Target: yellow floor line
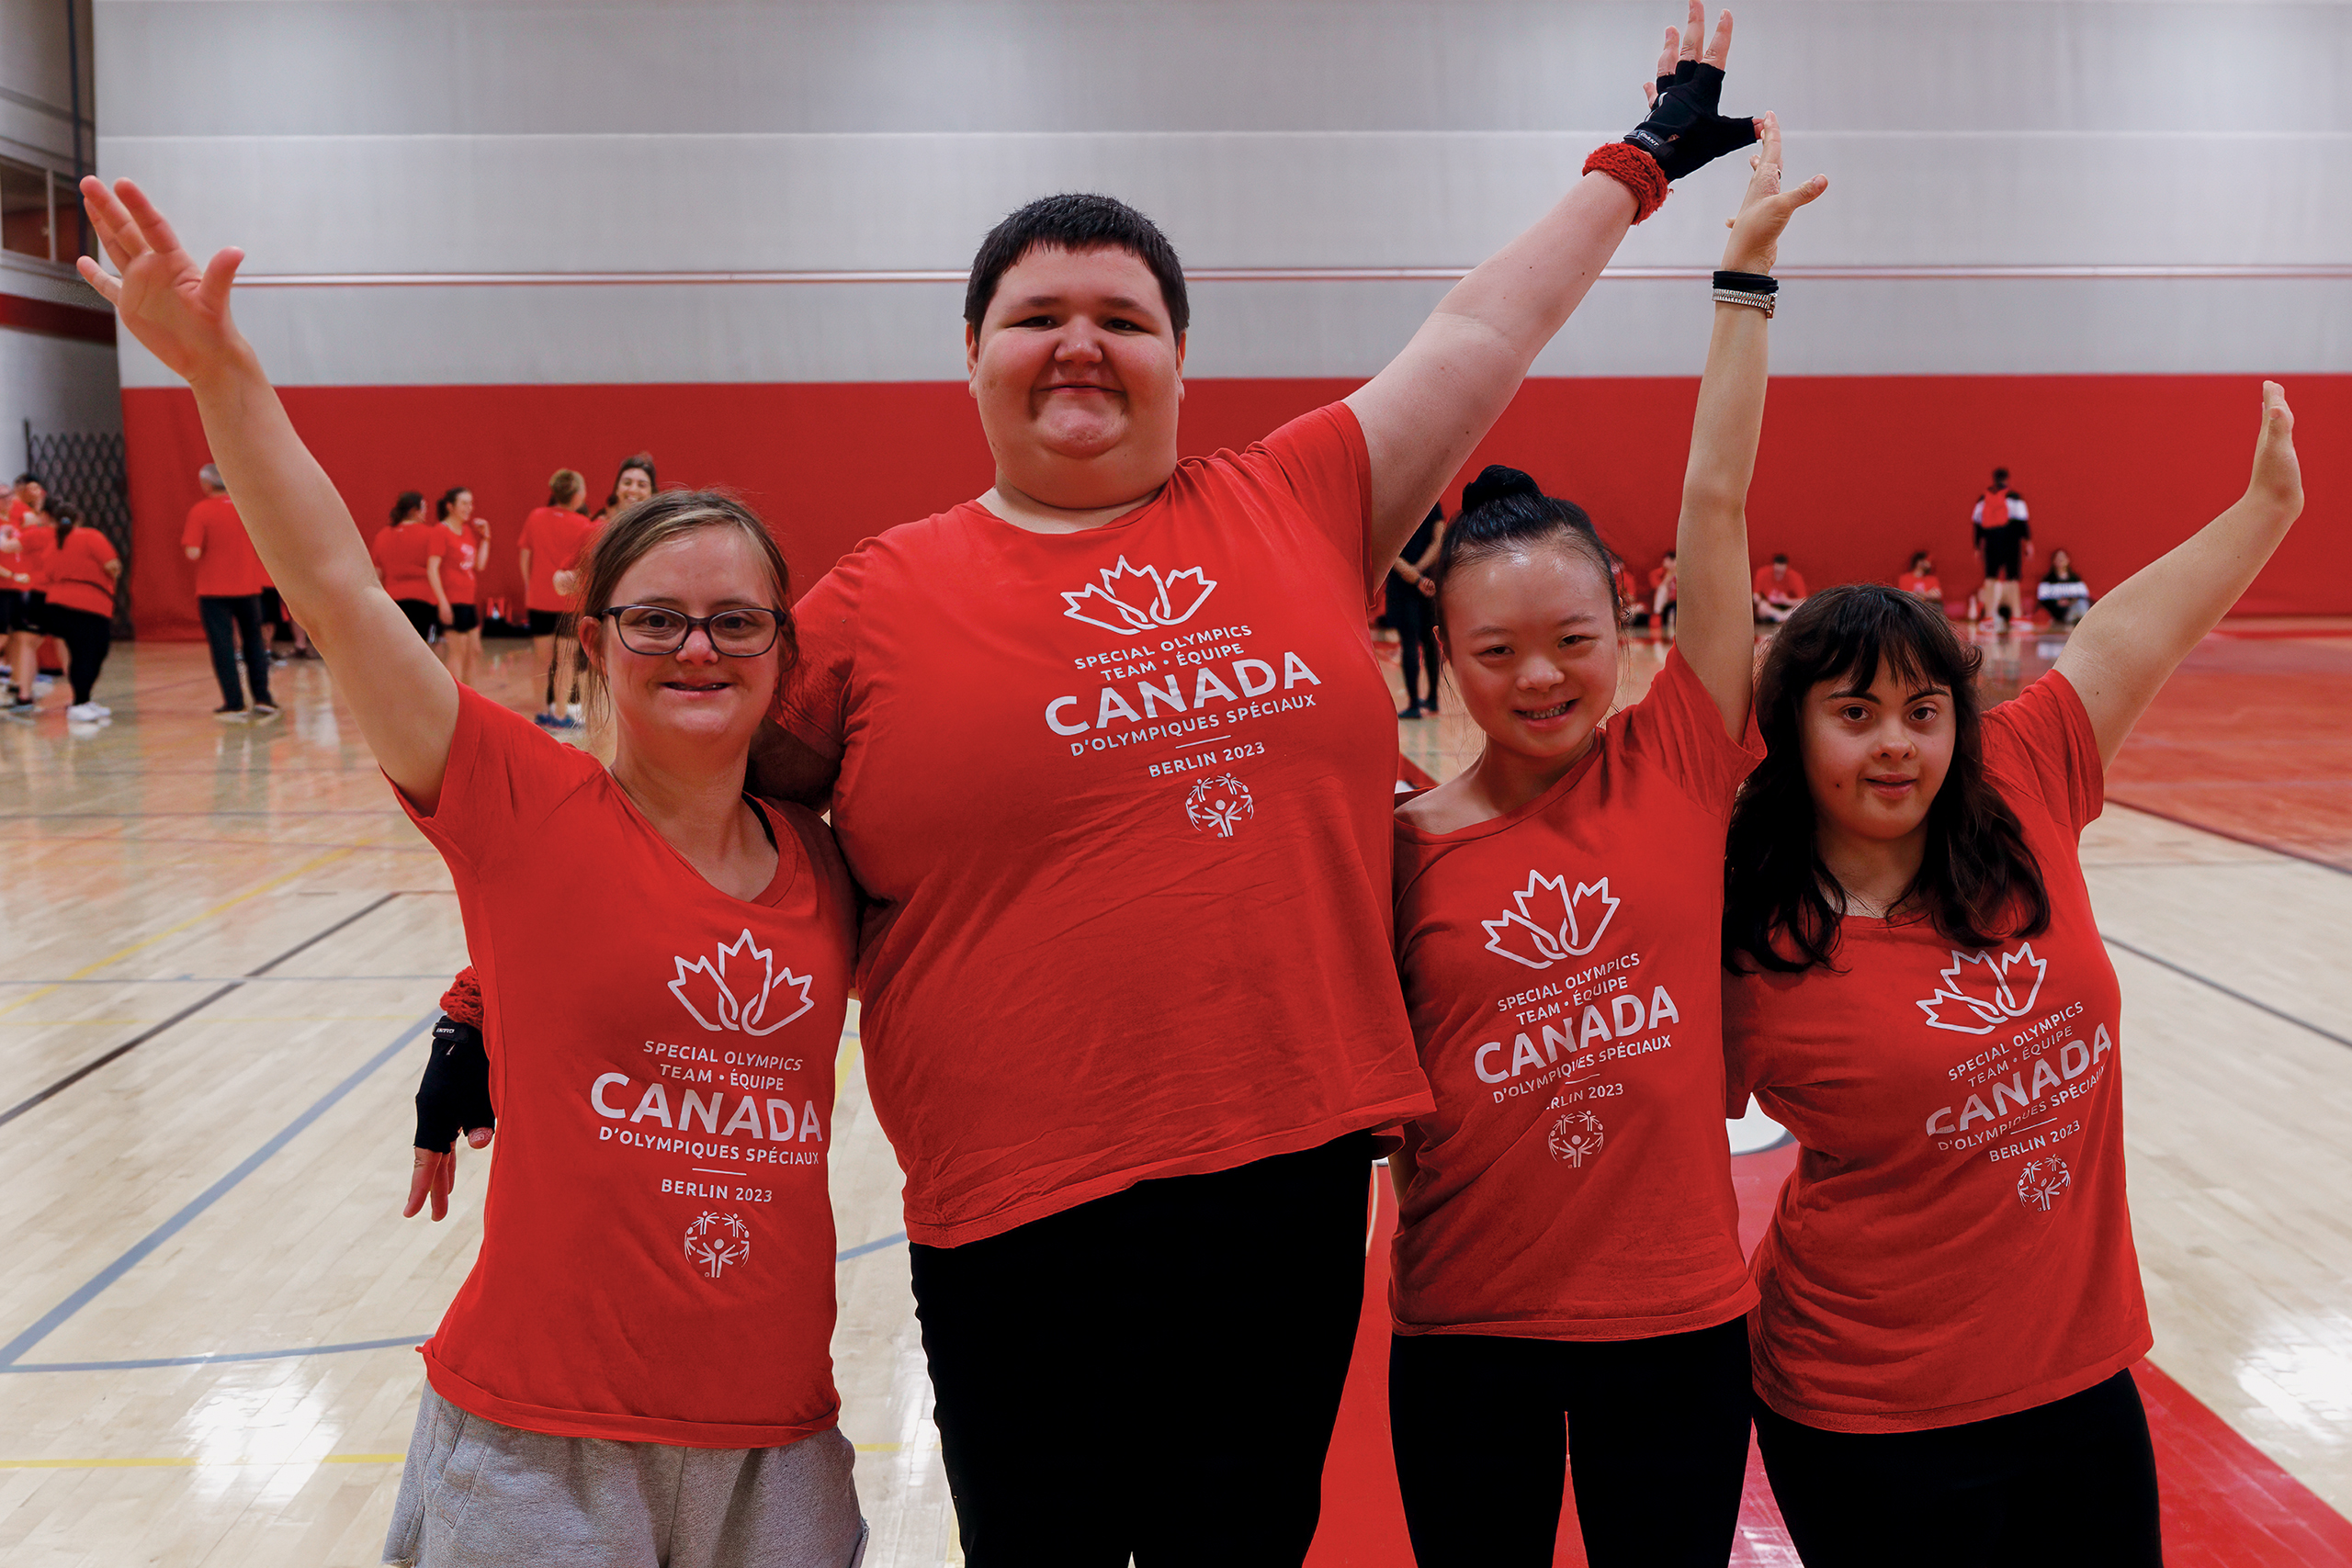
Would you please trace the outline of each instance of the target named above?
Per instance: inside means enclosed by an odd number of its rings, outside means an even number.
[[[0,1008],[0,1014],[8,1013],[60,988],[63,983],[85,978],[182,931],[220,915],[239,905],[303,875],[325,864],[357,852],[357,847],[332,850],[226,901],[167,927],[144,939],[122,948],[65,977],[65,982],[49,985]]]
[[[415,1016],[413,1011],[390,1014],[347,1015],[204,1015],[207,1024],[239,1023],[302,1023],[359,1021],[411,1021]],[[126,1018],[122,1019],[85,1019],[13,1021],[0,1021],[0,1028],[51,1029],[79,1027],[125,1027],[153,1024],[163,1021],[157,1018]]]
[[[860,1040],[856,1033],[848,1032],[844,1034],[842,1050],[837,1063],[836,1082],[837,1096],[841,1093],[854,1065],[860,1049]]]

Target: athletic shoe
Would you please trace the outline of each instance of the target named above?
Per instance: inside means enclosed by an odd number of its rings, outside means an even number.
[[[1406,709],[1397,711],[1396,717],[1400,720],[1416,720],[1422,716],[1422,710],[1417,705],[1410,705]]]
[[[101,718],[111,718],[111,708],[96,703],[91,703],[85,705],[94,710],[96,716]]]
[[[583,716],[582,705],[578,703],[570,703],[567,708],[567,716],[576,725]]]
[[[242,706],[221,706],[213,710],[213,716],[223,721],[243,721],[249,717],[247,710]]]
[[[30,719],[38,717],[40,710],[39,704],[34,699],[11,699],[0,706],[0,712],[11,716]]]
[[[543,711],[532,714],[532,719],[535,724],[544,728],[557,727],[560,721],[556,716]]]
[[[95,723],[107,715],[95,704],[84,703],[70,705],[65,711],[69,722],[86,723]]]
[[[256,719],[273,718],[278,716],[280,710],[277,704],[265,700],[254,704],[251,710],[253,717]]]
[[[582,719],[567,716],[548,718],[546,726],[551,729],[564,730],[568,731],[580,729],[582,726]]]

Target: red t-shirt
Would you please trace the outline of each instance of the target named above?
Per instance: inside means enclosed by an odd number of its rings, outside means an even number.
[[[0,562],[10,574],[10,586],[23,592],[37,592],[46,591],[49,580],[49,564],[55,548],[55,529],[40,522],[26,523],[20,520],[17,525],[17,551],[12,556],[0,557]]]
[[[1899,577],[1897,585],[1902,591],[1939,601],[1941,597],[1940,581],[1934,575],[1907,572]]]
[[[62,544],[55,544],[55,529],[38,525],[26,531],[28,538],[40,538],[55,547],[44,552],[47,604],[104,615],[112,615],[117,580],[104,569],[107,563],[118,561],[118,552],[101,531],[86,525],[75,526]]]
[[[1676,569],[1663,564],[1651,570],[1648,575],[1650,589],[1654,595],[1661,587],[1667,587],[1671,580],[1676,578]],[[1675,590],[1670,589],[1668,594],[1668,603],[1677,603],[1679,593]]]
[[[1720,941],[1724,848],[1734,796],[1763,749],[1732,741],[1707,691],[1676,649],[1643,701],[1606,720],[1589,753],[1538,799],[1510,814],[1444,834],[1396,823],[1397,952],[1410,1018],[1437,1106],[1406,1130],[1417,1164],[1395,1236],[1390,1313],[1398,1334],[1466,1332],[1565,1340],[1613,1340],[1690,1331],[1737,1318],[1757,1300],[1741,1250],[1724,1122]]]
[[[196,562],[196,591],[199,597],[233,597],[258,594],[266,581],[261,563],[232,501],[226,495],[201,499],[190,509],[183,530],[182,546],[203,551]]]
[[[2053,905],[2050,931],[1984,952],[1962,952],[1924,922],[1846,919],[1835,973],[1734,976],[1725,987],[1731,1107],[1748,1095],[1795,1135],[1802,1152],[1752,1262],[1762,1297],[1750,1325],[1756,1387],[1766,1403],[1796,1422],[1839,1432],[1909,1431],[1972,1422],[2052,1402],[2092,1386],[2140,1359],[2152,1345],[2127,1207],[2120,1067],[2120,993],[2079,868],[2078,833],[2103,807],[2103,772],[2087,716],[2071,683],[2053,671],[1984,717],[1984,767],[2021,825]]]
[[[1430,1107],[1391,963],[1388,884],[1396,740],[1393,704],[1371,650],[1364,609],[1387,563],[1365,561],[1369,459],[1353,412],[1336,404],[1299,418],[1248,451],[1183,460],[1154,500],[1104,526],[1064,535],[1033,534],[969,503],[865,542],[817,583],[797,609],[802,658],[777,716],[805,743],[841,761],[832,819],[857,882],[876,900],[861,943],[862,1032],[873,1102],[903,1167],[909,1235],[940,1247],[978,1240],[1152,1178],[1218,1170],[1394,1122]]]
[[[393,599],[433,602],[435,597],[425,571],[425,561],[434,551],[435,536],[442,531],[418,522],[383,528],[370,543],[370,553],[382,575],[384,589]]]
[[[438,523],[430,526],[429,556],[440,561],[440,580],[444,593],[452,605],[474,604],[476,595],[475,566],[478,544],[469,529],[460,533]]]
[[[834,1426],[839,1409],[831,1370],[835,1239],[827,1188],[836,1050],[844,1014],[854,934],[853,894],[822,823],[796,806],[766,808],[780,854],[775,882],[752,902],[717,890],[656,832],[603,766],[469,688],[464,689],[438,809],[409,812],[449,864],[479,979],[500,1151],[488,1179],[481,1252],[424,1352],[434,1389],[472,1415],[538,1433],[717,1448],[776,1446]],[[549,922],[548,909],[604,910],[598,918]]]
[[[526,518],[516,548],[531,552],[525,607],[544,612],[562,612],[571,607],[568,598],[554,592],[553,573],[573,569],[597,525],[580,513],[568,509],[544,506],[533,510]]]
[[[1775,604],[1792,604],[1807,596],[1808,591],[1802,574],[1792,565],[1777,581],[1774,578],[1772,569],[1769,564],[1758,570],[1754,581],[1754,592]]]

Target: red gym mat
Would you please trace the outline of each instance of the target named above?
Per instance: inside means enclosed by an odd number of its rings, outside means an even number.
[[[2143,1361],[2134,1371],[2151,1421],[2159,1471],[2166,1557],[2173,1568],[2352,1568],[2352,1525],[2154,1366]],[[1306,1562],[1309,1568],[1413,1568],[1390,1453],[1386,1410],[1388,1247],[1396,1212],[1385,1168],[1374,1170],[1363,1312],[1351,1373],[1327,1465],[1321,1525]],[[1745,1568],[1794,1568],[1800,1562],[1786,1534],[1752,1446],[1747,1490],[1730,1563]],[[1792,1145],[1733,1160],[1741,1209],[1743,1245],[1752,1248],[1796,1155]],[[1554,1562],[1558,1568],[1585,1564],[1571,1497],[1564,1495],[1562,1527]]]

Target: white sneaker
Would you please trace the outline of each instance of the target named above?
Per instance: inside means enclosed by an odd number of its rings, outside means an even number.
[[[92,703],[72,705],[66,711],[66,716],[70,722],[93,723],[107,716],[106,710]]]
[[[583,708],[581,703],[571,703],[567,705],[567,716],[576,723],[583,719]]]
[[[111,709],[102,705],[92,703],[84,705],[93,711],[96,716],[103,718],[111,716]]]

